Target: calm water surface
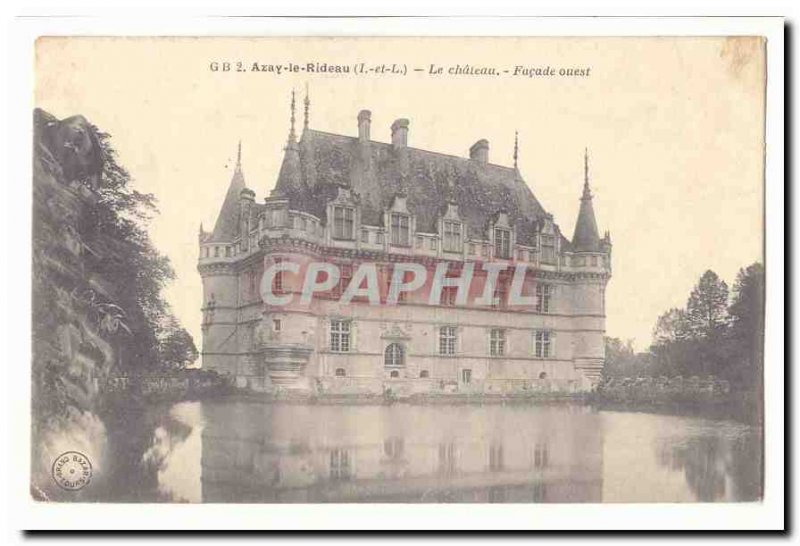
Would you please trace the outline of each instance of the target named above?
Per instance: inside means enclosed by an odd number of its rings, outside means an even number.
[[[753,501],[761,498],[761,429],[734,421],[644,413],[597,410],[585,405],[431,405],[351,406],[272,404],[237,400],[219,400],[150,408],[140,423],[117,438],[116,461],[118,482],[107,489],[117,495],[125,489],[127,500],[194,502],[633,502]],[[142,449],[126,449],[123,440]]]

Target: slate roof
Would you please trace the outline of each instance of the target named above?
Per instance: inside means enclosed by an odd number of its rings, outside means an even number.
[[[395,196],[401,192],[406,195],[409,209],[416,217],[418,232],[436,232],[436,222],[446,210],[448,200],[455,202],[468,228],[468,236],[485,239],[488,227],[499,212],[504,211],[517,228],[518,240],[521,244],[530,244],[546,213],[516,169],[405,146],[397,148],[391,144],[373,141],[360,142],[358,138],[306,129],[299,143],[288,146],[276,186],[276,193],[289,199],[290,208],[307,212],[325,220],[325,204],[337,194],[337,186],[348,186],[360,197],[363,223],[370,225],[382,225],[382,211],[390,206]]]
[[[239,202],[241,190],[246,188],[244,177],[241,168],[237,166],[234,173],[211,235],[206,241],[217,242],[231,241],[238,235],[239,227],[240,206]]]
[[[445,213],[448,201],[454,202],[467,227],[466,236],[478,239],[488,239],[488,229],[500,212],[505,212],[516,227],[518,244],[531,245],[547,214],[516,168],[508,167],[406,146],[396,147],[391,144],[369,140],[362,143],[358,138],[309,129],[305,129],[299,143],[289,138],[273,195],[288,199],[290,209],[306,212],[326,221],[326,203],[337,196],[339,186],[350,187],[360,201],[362,223],[375,226],[383,225],[383,210],[390,207],[395,196],[402,193],[406,196],[409,210],[415,215],[419,232],[436,233],[438,219]],[[241,167],[237,164],[215,226],[207,242],[229,242],[239,236],[240,193],[246,186]],[[597,250],[600,245],[590,194],[587,201],[585,188],[573,243],[559,233],[562,250]],[[251,207],[251,225],[255,225],[258,216],[266,206],[255,202]]]
[[[583,195],[572,241],[572,249],[575,251],[601,251],[601,243],[594,214],[591,195],[588,190],[588,186],[586,186]]]
[[[233,175],[214,227],[206,242],[230,242],[239,236],[240,226],[240,195],[242,190],[247,188],[241,167],[237,165]],[[253,203],[250,208],[250,225],[255,226],[260,213],[265,208],[263,204]]]

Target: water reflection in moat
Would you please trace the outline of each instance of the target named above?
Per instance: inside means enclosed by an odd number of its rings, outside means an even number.
[[[184,402],[168,409],[157,423],[144,462],[157,466],[157,497],[162,500],[197,502],[616,502],[734,501],[755,500],[761,496],[760,429],[735,422],[642,413],[597,411],[582,405],[496,405],[368,406],[269,404],[241,401]]]

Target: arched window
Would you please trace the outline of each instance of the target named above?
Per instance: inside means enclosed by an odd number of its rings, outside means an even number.
[[[345,369],[341,368],[337,368],[335,371],[335,376],[340,377],[344,377],[346,376],[346,372]]]
[[[391,370],[390,377],[393,378],[399,378],[399,371],[397,370],[393,370],[392,372]]]
[[[420,373],[419,377],[422,378],[429,378],[429,374],[428,370],[421,370]]]
[[[539,374],[539,379],[546,379],[547,375],[544,371]]]
[[[399,343],[393,343],[388,345],[385,351],[385,367],[400,367],[404,366],[404,351],[403,346]]]

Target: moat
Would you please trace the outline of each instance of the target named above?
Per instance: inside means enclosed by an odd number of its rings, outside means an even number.
[[[101,500],[160,502],[247,502],[270,503],[334,502],[634,502],[753,501],[761,497],[761,428],[737,421],[712,418],[600,409],[575,402],[542,404],[432,405],[312,405],[225,398],[151,406],[108,425],[109,455],[96,463],[98,473],[95,483],[70,500],[90,501]],[[105,484],[103,474],[115,477]]]

